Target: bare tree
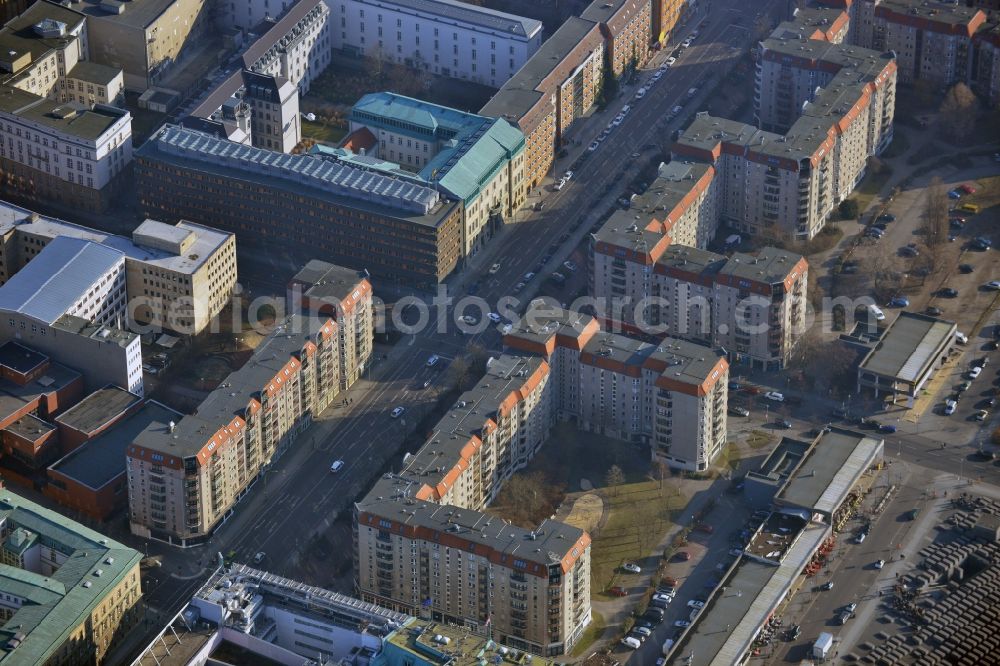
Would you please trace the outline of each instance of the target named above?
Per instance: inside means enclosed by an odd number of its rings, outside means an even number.
[[[923,228],[926,244],[932,253],[935,246],[947,242],[949,231],[948,208],[948,199],[945,185],[939,177],[935,177],[931,182],[925,193],[924,223]]]
[[[650,476],[653,480],[658,481],[658,487],[662,491],[664,482],[670,476],[670,469],[668,465],[661,460],[657,460],[652,463]]]
[[[370,54],[365,56],[363,62],[363,69],[365,73],[374,84],[382,84],[387,73],[387,65],[385,59],[385,55],[380,47],[373,50]]]
[[[978,102],[975,95],[965,83],[959,82],[948,91],[939,109],[939,119],[946,134],[955,140],[962,141],[971,135],[975,126]]]
[[[606,475],[606,480],[607,486],[613,488],[617,494],[619,486],[624,483],[625,479],[623,470],[617,465],[612,465],[609,469]]]

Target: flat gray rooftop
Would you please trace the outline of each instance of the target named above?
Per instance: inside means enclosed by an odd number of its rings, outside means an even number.
[[[105,20],[127,26],[139,28],[146,28],[178,0],[131,0],[124,2],[125,8],[124,12],[119,15],[110,13],[99,7],[104,0],[85,0],[74,8],[82,12],[92,19]]]
[[[745,558],[721,584],[726,589],[719,589],[671,654],[672,661],[667,663],[684,664],[688,655],[696,655],[698,665],[729,666],[740,662],[767,621],[786,597],[792,583],[812,557],[829,532],[829,527],[820,525],[811,525],[806,527],[789,549],[779,566],[765,564]]]
[[[500,89],[479,112],[482,116],[501,117],[516,121],[535,105],[542,94],[537,89],[543,80],[550,75],[556,65],[566,59],[569,54],[581,44],[589,33],[596,30],[595,22],[576,17],[570,17],[546,40],[535,54]]]
[[[956,327],[955,323],[924,315],[902,311],[872,351],[861,361],[860,370],[907,382],[916,382],[934,362],[941,350],[954,338]]]
[[[136,412],[93,439],[73,451],[54,463],[50,468],[88,487],[96,490],[126,472],[126,450],[139,434],[151,428],[159,428],[167,431],[171,422],[178,422],[183,418],[181,414],[155,401],[149,401]]]
[[[48,357],[14,341],[9,341],[0,345],[0,366],[7,367],[21,374],[26,374],[47,361]]]
[[[820,436],[775,498],[776,502],[831,515],[843,501],[861,476],[881,458],[883,449],[883,440],[870,437],[863,434],[838,428],[834,428]]]
[[[721,275],[730,275],[737,278],[768,284],[783,282],[803,256],[770,246],[760,250],[757,255],[751,255],[740,253],[734,253],[719,271]]]
[[[110,385],[92,393],[54,420],[58,423],[83,433],[89,433],[99,429],[115,419],[128,409],[142,400],[139,396],[117,386]]]

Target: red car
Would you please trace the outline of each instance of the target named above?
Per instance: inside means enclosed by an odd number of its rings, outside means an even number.
[[[627,596],[627,593],[622,586],[615,586],[609,589],[609,593],[613,596],[622,597]]]
[[[705,523],[698,523],[694,529],[698,531],[710,534],[714,533],[714,528],[712,525]]]
[[[968,184],[963,184],[955,188],[966,194],[976,194],[976,188]]]
[[[679,561],[690,561],[691,557],[690,553],[685,551],[680,551],[675,554],[675,559]]]

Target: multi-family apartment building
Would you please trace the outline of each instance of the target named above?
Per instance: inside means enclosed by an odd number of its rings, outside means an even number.
[[[362,599],[405,612],[429,611],[434,619],[492,632],[492,637],[503,644],[545,655],[568,653],[590,621],[590,537],[582,530],[548,519],[535,530],[525,530],[482,512],[506,478],[528,462],[545,440],[552,424],[550,367],[541,357],[502,356],[494,360],[480,382],[460,398],[416,455],[409,458],[400,472],[380,478],[369,494],[356,505],[355,546],[357,586]]]
[[[652,0],[651,10],[652,14],[652,32],[654,40],[662,46],[667,44],[671,40],[678,25],[686,16],[691,6],[690,0]]]
[[[974,42],[977,55],[971,82],[973,89],[985,97],[991,107],[995,107],[1000,101],[1000,23],[986,26],[976,34]]]
[[[134,0],[127,3],[80,3],[74,8],[86,15],[91,60],[124,71],[124,83],[127,90],[140,93],[153,86],[201,39],[206,37],[212,25],[212,4],[203,0]]]
[[[311,260],[293,277],[288,286],[288,302],[289,312],[304,311],[314,316],[327,315],[337,322],[339,340],[340,386],[343,391],[361,377],[370,359],[372,351],[374,324],[374,311],[372,299],[372,287],[366,271],[357,271],[318,260]]]
[[[726,443],[726,423],[728,363],[722,350],[680,339],[663,338],[657,345],[615,333],[603,332],[594,318],[544,305],[532,309],[504,337],[505,349],[542,356],[550,366],[554,394],[552,409],[558,418],[574,422],[581,428],[624,440],[650,445],[653,460],[661,460],[672,467],[696,471],[706,470]]]
[[[518,126],[525,138],[525,179],[527,187],[536,187],[550,170],[557,148],[570,131],[573,124],[596,104],[602,83],[605,43],[598,23],[571,16],[555,33],[544,42],[538,51],[490,100],[480,111],[483,116],[503,118]]]
[[[47,245],[60,238],[78,239],[101,245],[124,256],[125,286],[120,322],[133,328],[154,331],[165,329],[184,334],[196,334],[205,329],[219,312],[229,304],[237,276],[235,235],[186,221],[171,225],[148,219],[135,229],[131,238],[110,234],[39,214],[0,201],[0,284],[4,283],[33,260]],[[97,321],[113,321],[114,317],[102,317]]]
[[[433,73],[496,87],[501,86],[523,66],[542,44],[542,22],[455,0],[327,0],[332,12],[332,47],[348,55],[370,57],[399,63]]]
[[[591,3],[581,15],[582,19],[592,21],[600,25],[604,41],[605,58],[612,74],[616,77],[645,63],[651,53],[650,48],[654,39],[652,33],[651,0],[614,0],[610,2],[599,0]]]
[[[107,663],[108,652],[142,622],[140,568],[142,554],[59,514],[0,487],[0,588],[4,592],[0,597],[0,662],[15,664],[50,664]]]
[[[788,360],[799,337],[804,332],[808,267],[805,258],[786,251],[766,247],[755,256],[736,253],[728,257],[675,240],[669,224],[647,216],[625,227],[616,216],[611,217],[594,236],[591,246],[590,293],[604,305],[600,316],[606,326],[646,335],[676,337],[725,348],[731,362],[749,364],[756,368],[772,370],[781,368]],[[691,197],[678,206],[697,209],[704,204]]]
[[[164,221],[188,220],[240,234],[249,243],[287,242],[321,258],[418,288],[433,288],[458,266],[462,253],[463,203],[446,197],[414,175],[402,171],[392,174],[320,155],[288,155],[231,142],[203,132],[167,125],[154,134],[137,152],[136,178],[140,207],[145,214]]]
[[[370,155],[388,162],[382,169],[413,171],[430,186],[452,199],[463,202],[463,256],[475,255],[523,203],[527,196],[524,173],[525,139],[518,128],[504,119],[489,118],[391,93],[367,94],[353,106],[350,115],[351,132],[367,129],[376,140]]]
[[[400,472],[383,476],[356,508],[355,541],[357,587],[363,599],[408,612],[428,612],[436,619],[492,632],[493,638],[507,645],[549,656],[570,652],[591,619],[589,588],[590,538],[584,531],[550,519],[534,530],[519,529],[483,512],[513,472],[526,466],[544,443],[556,419],[571,420],[584,428],[651,446],[653,458],[687,469],[705,469],[725,443],[728,364],[719,351],[679,340],[666,340],[658,346],[618,335],[602,333],[593,317],[544,306],[533,307],[503,338],[507,353],[491,361],[483,378],[472,389],[462,394],[416,454],[407,457]],[[469,587],[452,583],[469,580]]]
[[[881,51],[893,51],[896,55],[900,81],[908,84],[921,79],[938,86],[948,86],[959,81],[968,81],[973,78],[975,51],[973,36],[986,25],[987,16],[984,11],[965,2],[944,2],[937,0],[822,0],[826,4],[844,9],[850,16],[849,40],[852,44]]]
[[[126,450],[130,524],[133,534],[187,547],[204,543],[267,464],[283,453],[340,392],[340,358],[338,326],[331,318],[294,315],[285,318],[261,343],[244,366],[230,374],[191,414],[166,427],[155,423],[138,435]]]
[[[860,79],[874,84],[869,94],[885,98],[892,96],[891,73],[887,64],[889,59],[884,53],[861,47],[813,38],[801,39],[779,28],[767,39],[761,42],[754,87],[757,120],[762,129],[779,133],[788,132],[794,122],[800,118],[806,102],[815,102],[828,87]],[[884,110],[890,99],[876,100],[876,110]]]

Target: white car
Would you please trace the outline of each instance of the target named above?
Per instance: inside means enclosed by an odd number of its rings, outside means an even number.
[[[336,460],[331,464],[330,471],[335,473],[340,471],[344,467],[345,463],[343,460]]]
[[[404,414],[406,410],[405,407],[399,406],[392,410],[391,415],[392,418],[398,418]]]
[[[554,191],[559,191],[565,187],[567,181],[565,179],[561,179],[556,183],[555,183],[553,187]]]
[[[682,47],[685,48],[689,47],[692,43],[693,41],[693,37],[688,37],[688,38],[684,40],[681,44]]]
[[[775,391],[769,391],[764,394],[764,398],[771,401],[778,402],[784,402],[784,396],[782,393]]]
[[[612,122],[612,126],[616,127],[620,126],[624,119],[623,115],[620,114],[616,116]]]
[[[844,608],[845,611],[852,613],[856,610],[857,606],[857,602],[854,602],[847,604]]]
[[[428,359],[426,363],[427,367],[433,367],[438,363],[440,359],[436,354],[432,354]]]
[[[460,318],[462,322],[468,325],[475,325],[477,322],[476,318],[470,315],[465,315]]]
[[[571,170],[567,170],[563,175],[563,179],[567,182],[573,178],[574,174],[575,173]]]
[[[625,104],[622,108],[619,115],[623,117],[627,115],[630,112],[631,108],[629,104]]]
[[[885,560],[880,559],[880,560],[875,561],[873,565],[875,569],[882,569],[885,565]]]
[[[263,551],[260,551],[255,554],[252,561],[256,564],[259,564],[265,559],[266,555]]]
[[[568,260],[564,262],[563,261],[563,266],[569,271],[574,273],[577,269],[577,265],[573,262]]]
[[[487,314],[487,316],[491,322],[496,323],[500,323],[501,319],[500,315],[497,313],[491,312]]]
[[[501,263],[494,263],[489,270],[489,274],[493,275],[494,274],[498,273],[501,269]]]
[[[985,409],[982,409],[977,411],[975,415],[975,420],[981,422],[986,421],[989,417],[989,411]]]
[[[953,399],[945,399],[944,415],[952,415],[956,411],[957,407],[957,402]]]
[[[588,152],[594,152],[600,145],[600,141],[594,140],[588,147]]]
[[[976,379],[982,372],[982,367],[977,366],[972,368],[968,371],[967,375],[969,379]]]
[[[670,67],[674,65],[677,61],[676,57],[671,56],[666,59],[665,63],[664,63],[666,67]]]
[[[648,90],[644,87],[640,87],[637,91],[635,95],[635,99],[642,99],[645,95],[647,91]]]
[[[633,628],[633,632],[640,635],[645,638],[647,638],[652,635],[652,631],[647,627],[638,626]]]
[[[984,285],[984,288],[988,290],[1000,290],[1000,280],[994,280]]]
[[[691,623],[689,621],[685,620],[677,620],[674,622],[674,626],[680,628],[684,628],[689,627]]]
[[[663,71],[661,70],[657,70],[650,79],[654,82],[658,81],[663,75]]]
[[[705,602],[696,599],[688,600],[687,606],[691,608],[697,609],[701,609],[705,607]]]
[[[680,105],[676,105],[672,108],[671,113],[675,116],[680,113],[683,109],[684,108]]]
[[[641,568],[636,564],[631,562],[627,562],[622,565],[622,569],[629,572],[637,574],[641,572]]]
[[[525,283],[529,282],[535,277],[535,273],[533,272],[528,272],[523,276],[523,280]]]
[[[655,593],[651,598],[652,600],[657,601],[663,602],[669,604],[673,600],[673,596],[661,593]]]

